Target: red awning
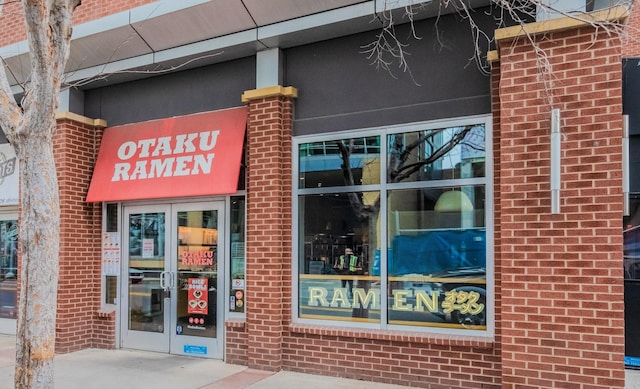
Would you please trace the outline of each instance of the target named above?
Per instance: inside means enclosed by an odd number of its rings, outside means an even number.
[[[228,194],[236,192],[241,161],[247,111],[245,107],[230,109],[150,121],[107,128],[104,133],[102,142],[86,202],[112,201]]]

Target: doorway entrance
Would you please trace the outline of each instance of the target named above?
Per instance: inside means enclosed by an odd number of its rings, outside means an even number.
[[[151,205],[125,205],[123,215],[123,268],[121,291],[121,347],[145,350],[223,359],[223,293],[217,293],[223,291],[224,235],[224,202],[199,202]]]

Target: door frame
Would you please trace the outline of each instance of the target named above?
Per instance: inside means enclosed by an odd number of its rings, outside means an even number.
[[[167,230],[171,216],[171,206],[169,203],[163,204],[149,204],[123,205],[123,212],[121,234],[122,257],[121,261],[122,265],[120,271],[120,299],[121,304],[120,313],[120,343],[123,348],[138,349],[159,352],[169,352],[170,340],[168,336],[169,327],[169,311],[166,307],[167,300],[161,302],[166,305],[163,309],[163,332],[153,332],[129,330],[129,270],[130,266],[129,249],[130,245],[129,238],[129,215],[140,213],[152,213],[165,212],[165,218],[164,263],[164,270],[166,270],[170,255],[171,245],[171,240],[169,236],[171,232]]]
[[[180,334],[177,328],[178,308],[178,292],[176,288],[171,293],[175,296],[171,299],[170,336],[170,353],[180,355],[198,356],[217,359],[223,359],[224,343],[224,321],[226,288],[224,282],[226,271],[225,265],[226,247],[226,224],[225,201],[200,201],[202,202],[178,203],[171,204],[171,222],[172,227],[171,240],[172,254],[170,270],[174,276],[174,285],[178,285],[178,260],[177,256],[178,240],[178,212],[189,211],[202,211],[215,210],[218,214],[218,220],[217,231],[218,235],[216,247],[217,272],[216,277],[216,338],[197,337]]]
[[[227,211],[228,200],[224,198],[212,198],[210,199],[188,199],[126,202],[120,204],[121,214],[120,232],[122,245],[119,290],[119,299],[118,342],[120,347],[216,359],[224,359],[226,299],[227,245],[228,238],[226,232],[228,218]],[[165,271],[172,271],[173,285],[177,284],[178,254],[178,244],[177,213],[181,211],[200,211],[202,210],[214,210],[218,212],[217,281],[216,330],[217,338],[203,338],[177,334],[177,289],[171,290],[171,297],[164,300],[164,331],[160,333],[149,333],[142,331],[128,331],[129,309],[129,240],[129,214],[137,213],[165,212]]]

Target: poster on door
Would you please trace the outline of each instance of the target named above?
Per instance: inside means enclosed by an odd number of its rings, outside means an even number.
[[[142,242],[142,257],[145,258],[153,258],[154,256],[155,247],[154,240],[152,239],[143,239]]]
[[[195,314],[208,315],[208,279],[204,278],[188,278],[188,314]]]

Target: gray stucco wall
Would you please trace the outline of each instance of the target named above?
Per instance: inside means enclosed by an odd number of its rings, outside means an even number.
[[[85,91],[84,116],[105,119],[110,126],[208,111],[240,106],[242,92],[255,88],[255,57],[251,57],[194,69]]]
[[[408,24],[397,28],[397,36],[404,42],[408,43],[410,73],[401,71],[396,63],[392,67],[393,75],[372,65],[363,48],[375,40],[379,29],[364,33],[303,46],[286,50],[285,84],[298,88],[299,97],[296,102],[294,133],[300,135],[454,117],[490,113],[490,81],[488,75],[480,71],[472,58],[475,46],[468,22],[455,15],[441,17],[437,23],[432,19],[415,23],[416,34],[421,40],[412,39]],[[476,19],[486,31],[494,31],[493,18],[478,10]]]
[[[437,23],[432,19],[415,23],[416,35],[421,39],[412,39],[409,24],[397,27],[397,36],[408,44],[410,74],[392,65],[393,75],[372,65],[364,51],[365,46],[375,40],[380,29],[284,50],[284,85],[297,87],[299,95],[295,102],[294,135],[300,135],[490,113],[490,85],[488,75],[480,71],[473,59],[475,44],[467,21],[461,20],[458,15],[442,16]],[[255,57],[251,57],[176,73],[85,91],[85,116],[105,119],[110,126],[238,106],[242,92],[255,88]],[[494,23],[493,17],[477,10],[476,21],[487,31],[493,31]]]

